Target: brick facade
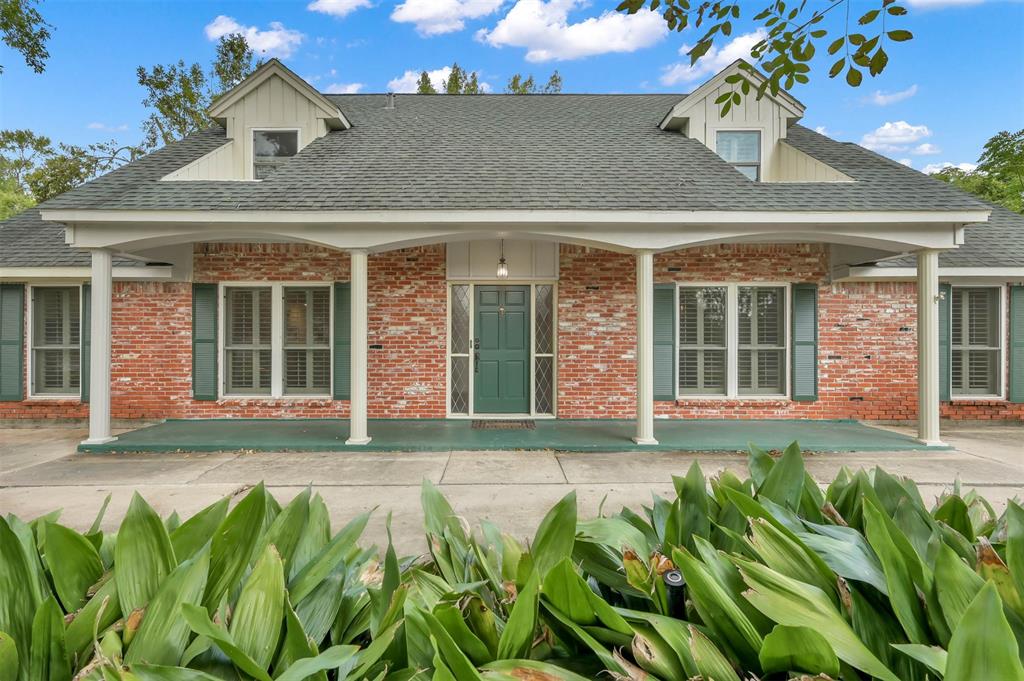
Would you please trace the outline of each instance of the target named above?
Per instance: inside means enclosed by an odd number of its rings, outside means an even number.
[[[782,399],[691,399],[656,404],[658,416],[677,418],[847,418],[890,421],[911,420],[916,417],[916,291],[913,283],[827,283],[828,247],[807,244],[723,245],[677,251],[655,257],[655,282],[803,282],[819,284],[819,400],[797,403]],[[348,402],[325,399],[228,399],[201,402],[191,399],[191,283],[115,282],[112,318],[112,414],[114,418],[306,417],[333,418],[348,416]],[[558,300],[558,412],[562,418],[632,418],[635,410],[635,293],[633,256],[563,244],[561,248]],[[431,245],[374,255],[369,259],[369,417],[445,417],[446,325],[445,247]],[[200,244],[195,247],[194,278],[197,282],[246,281],[347,281],[348,255],[319,247],[291,244]],[[74,399],[36,399],[18,403],[0,402],[0,419],[85,418],[89,409]],[[957,401],[942,406],[942,416],[956,419],[1024,419],[1024,405],[1004,402]]]

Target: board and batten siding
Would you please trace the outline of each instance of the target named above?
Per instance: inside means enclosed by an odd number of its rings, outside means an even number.
[[[826,164],[780,140],[777,144],[773,154],[771,166],[766,169],[766,175],[771,182],[853,182],[852,178]]]
[[[273,75],[228,108],[223,115],[226,125],[226,135],[230,142],[164,178],[166,180],[252,180],[252,130],[257,129],[297,129],[299,133],[298,145],[300,150],[327,133],[327,124],[322,110],[305,94],[277,75]]]

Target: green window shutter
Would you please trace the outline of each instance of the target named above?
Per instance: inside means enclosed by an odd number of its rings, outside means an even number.
[[[80,318],[81,322],[80,335],[80,380],[81,402],[89,402],[91,355],[91,284],[84,284],[81,288],[81,313]]]
[[[939,289],[940,294],[939,307],[939,368],[940,374],[939,379],[940,401],[951,401],[951,362],[952,358],[951,341],[951,330],[952,288],[950,284],[940,284]]]
[[[1024,286],[1017,285],[1009,287],[1009,315],[1010,337],[1009,368],[1009,402],[1024,403]]]
[[[23,284],[0,284],[0,401],[20,401],[24,399],[24,334],[25,288]]]
[[[676,377],[675,365],[676,359],[675,284],[659,284],[654,286],[653,309],[653,331],[654,399],[661,401],[671,401],[675,399]]]
[[[818,286],[811,284],[794,284],[792,288],[792,397],[793,401],[814,401],[818,399],[818,381],[817,377],[818,351]]]
[[[216,284],[193,284],[192,323],[192,367],[193,399],[209,401],[218,399],[218,360],[217,339],[218,317],[218,288]]]
[[[339,282],[334,284],[334,295],[333,382],[333,398],[337,400],[345,400],[350,399],[351,387],[351,303],[350,282]]]

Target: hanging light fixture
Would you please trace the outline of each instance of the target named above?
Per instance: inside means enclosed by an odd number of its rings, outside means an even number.
[[[509,272],[507,263],[504,254],[504,242],[502,238],[500,242],[500,252],[496,274],[497,278],[504,279],[508,277]]]

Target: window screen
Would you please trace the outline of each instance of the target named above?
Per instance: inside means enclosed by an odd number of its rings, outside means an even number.
[[[255,130],[253,134],[253,157],[254,161],[253,174],[254,179],[264,179],[274,172],[278,167],[298,152],[298,132],[294,130],[277,131],[273,130]]]
[[[952,393],[956,395],[998,395],[1001,390],[1000,382],[1001,346],[999,316],[999,289],[990,287],[973,288],[954,288],[951,310],[952,357],[951,370]]]
[[[721,158],[732,165],[740,172],[751,180],[760,181],[760,131],[718,131],[716,139],[716,149]]]
[[[327,394],[330,388],[330,291],[326,287],[312,288],[284,288],[284,300],[285,330],[283,369],[285,394]]]
[[[712,394],[725,395],[727,387],[727,289],[723,287],[681,288],[679,294],[679,394]]]
[[[737,301],[738,341],[737,370],[739,394],[781,394],[785,392],[785,289],[780,287],[739,287]]]
[[[37,394],[64,395],[80,395],[80,373],[81,363],[80,341],[80,291],[79,287],[33,287],[33,317],[32,340],[33,364],[33,391]]]
[[[225,341],[225,392],[232,395],[255,394],[271,394],[272,363],[271,337],[272,331],[272,296],[270,287],[238,287],[225,289],[226,336]]]

